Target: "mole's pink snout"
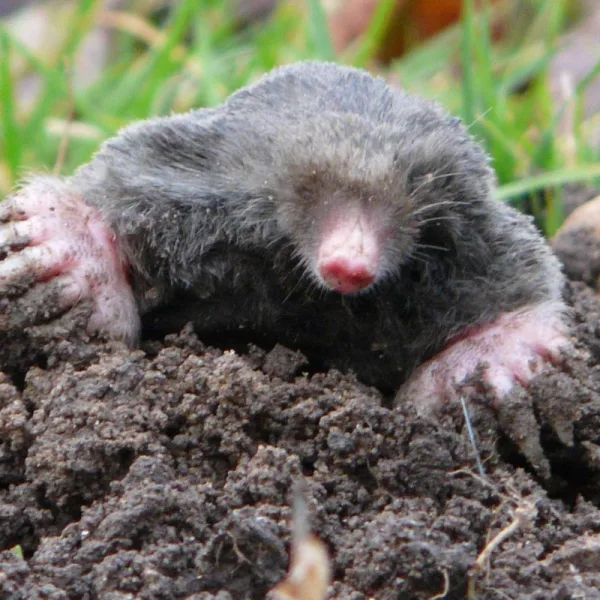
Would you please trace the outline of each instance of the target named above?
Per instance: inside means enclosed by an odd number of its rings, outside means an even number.
[[[317,257],[317,270],[321,279],[329,288],[340,293],[349,294],[363,290],[369,287],[376,279],[379,256],[379,245],[372,227],[361,214],[356,215],[345,215],[331,226],[325,228]]]
[[[320,274],[324,281],[333,289],[341,293],[351,293],[362,290],[368,287],[373,283],[375,276],[371,269],[362,261],[354,259],[354,260],[343,257],[337,257],[320,265]]]

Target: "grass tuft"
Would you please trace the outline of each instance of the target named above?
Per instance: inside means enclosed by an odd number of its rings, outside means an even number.
[[[411,91],[436,99],[462,118],[488,151],[499,180],[498,198],[535,212],[546,232],[551,235],[563,221],[562,188],[567,183],[600,183],[600,152],[588,139],[589,124],[582,110],[584,90],[600,76],[600,61],[578,85],[566,82],[565,101],[557,107],[550,93],[549,66],[557,51],[567,18],[567,0],[544,1],[526,0],[530,17],[514,24],[509,35],[497,42],[492,34],[515,0],[489,4],[465,0],[461,21],[383,69],[374,62],[395,10],[396,0],[381,0],[363,36],[339,57],[335,56],[322,0],[282,1],[268,20],[241,28],[235,21],[232,0],[181,0],[169,13],[153,14],[142,7],[138,12],[105,11],[105,3],[95,0],[70,0],[61,4],[60,22],[53,23],[54,30],[66,32],[48,52],[32,51],[16,38],[9,25],[0,29],[0,198],[29,170],[52,169],[66,130],[69,138],[62,172],[68,174],[90,158],[100,142],[130,121],[219,104],[231,93],[277,65],[305,59],[338,60],[376,70]],[[89,33],[101,27],[110,35],[112,52],[105,67],[87,85],[80,85],[81,69],[79,65]],[[32,77],[38,80],[33,100],[22,101],[22,86]]]

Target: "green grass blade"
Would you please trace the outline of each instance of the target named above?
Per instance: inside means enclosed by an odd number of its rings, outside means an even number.
[[[325,11],[320,0],[308,0],[309,14],[308,29],[310,38],[316,55],[315,58],[327,61],[334,61],[336,57],[331,40]]]
[[[502,182],[509,180],[513,176],[518,165],[526,165],[528,162],[527,154],[514,136],[511,136],[509,131],[497,124],[492,120],[484,117],[479,121],[480,129],[486,137],[488,143],[493,149],[494,165],[499,181]]]
[[[564,221],[565,220],[564,203],[564,192],[562,188],[556,188],[547,193],[547,198],[545,204],[545,217],[543,225],[546,236],[551,238],[556,233]]]
[[[40,60],[24,45],[16,38],[5,32],[13,50],[19,53],[28,63],[35,73],[41,77],[44,83],[37,102],[28,116],[27,122],[22,124],[22,136],[24,140],[38,139],[43,129],[44,122],[58,101],[67,96],[67,80],[62,70],[48,67]]]
[[[476,103],[476,80],[475,65],[473,59],[474,54],[476,33],[475,20],[475,11],[473,0],[465,0],[463,7],[461,35],[462,35],[460,47],[461,51],[462,79],[462,116],[464,121],[469,125],[475,122],[478,110]]]
[[[70,59],[79,47],[84,37],[88,34],[94,23],[94,17],[99,4],[98,0],[78,0],[76,13],[69,26],[69,33],[61,51],[61,55]]]
[[[597,79],[600,74],[600,60],[599,60],[590,71],[576,86],[575,95],[579,96],[584,93],[588,86]]]
[[[393,68],[404,86],[417,86],[421,87],[435,75],[447,68],[449,57],[454,57],[460,45],[460,31],[457,26],[452,26],[416,47],[394,62]]]
[[[555,143],[557,136],[559,125],[563,119],[568,108],[567,103],[559,107],[549,125],[543,132],[539,143],[535,152],[534,150],[532,163],[539,165],[548,165],[556,152]],[[588,86],[597,79],[600,74],[600,59],[590,71],[575,87],[574,96],[577,102],[581,101]]]
[[[565,19],[567,15],[567,4],[571,0],[553,0],[550,2],[542,0],[537,2],[521,3],[519,4],[525,4],[522,11],[518,2],[516,7],[519,11],[518,15],[525,13],[525,18],[522,23],[516,23],[516,30],[523,29],[522,25],[526,26],[520,37],[520,46],[527,46],[535,44],[537,40],[544,40],[547,45],[553,45],[564,28]]]
[[[397,6],[397,0],[381,0],[377,5],[366,32],[363,34],[361,45],[353,61],[356,66],[360,67],[364,67],[373,59],[380,48],[390,25],[390,21]]]
[[[535,77],[543,74],[549,65],[556,52],[556,49],[548,49],[540,56],[531,58],[516,66],[508,65],[504,76],[499,86],[499,93],[505,95],[511,93],[517,88],[525,84],[530,81]]]
[[[509,202],[517,199],[521,196],[549,188],[575,183],[589,182],[596,179],[600,178],[600,163],[570,168],[566,168],[525,178],[502,186],[497,189],[495,195],[496,199]]]
[[[475,40],[476,41],[477,75],[477,91],[481,97],[480,108],[493,108],[496,115],[497,111],[498,99],[497,88],[497,79],[494,72],[490,17],[488,4],[486,1],[477,20],[478,30]]]
[[[11,61],[10,57],[11,49],[9,38],[5,31],[0,28],[0,105],[3,135],[3,147],[6,160],[13,184],[18,177],[21,164],[21,141],[14,100],[14,89],[11,74]]]
[[[109,113],[116,114],[126,120],[149,117],[155,94],[163,80],[175,72],[181,62],[173,58],[173,50],[181,41],[188,29],[191,21],[197,9],[197,0],[183,0],[173,13],[165,30],[167,34],[165,41],[159,48],[151,48],[140,58],[133,63],[127,71],[121,73],[120,81],[116,88],[110,91],[110,96],[105,102],[105,108]]]

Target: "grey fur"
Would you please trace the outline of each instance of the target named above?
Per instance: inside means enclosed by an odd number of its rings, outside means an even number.
[[[298,347],[322,365],[355,370],[360,378],[387,391],[395,390],[420,363],[431,357],[465,329],[490,321],[503,313],[534,303],[560,302],[563,279],[558,263],[529,218],[492,199],[494,180],[487,157],[462,124],[435,105],[395,89],[364,72],[331,64],[301,63],[276,70],[257,83],[236,93],[221,107],[135,124],[104,144],[92,162],[78,171],[72,181],[87,202],[99,208],[115,231],[123,254],[130,264],[133,288],[147,327],[165,331],[192,319],[201,335],[218,336],[244,329],[263,339]],[[345,297],[320,287],[312,266],[326,212],[343,209],[350,203],[361,203],[391,227],[377,283],[366,292]]]

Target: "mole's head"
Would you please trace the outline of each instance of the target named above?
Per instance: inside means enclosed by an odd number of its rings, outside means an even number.
[[[293,144],[294,152],[282,153],[277,208],[278,226],[292,242],[309,276],[325,288],[344,294],[350,294],[371,290],[378,283],[399,277],[402,266],[413,260],[426,264],[438,254],[452,252],[465,236],[469,236],[470,219],[476,219],[489,199],[493,179],[484,152],[472,139],[461,124],[423,102],[425,107],[419,114],[397,115],[397,122],[378,126],[353,115],[322,115],[311,124],[305,122]]]

